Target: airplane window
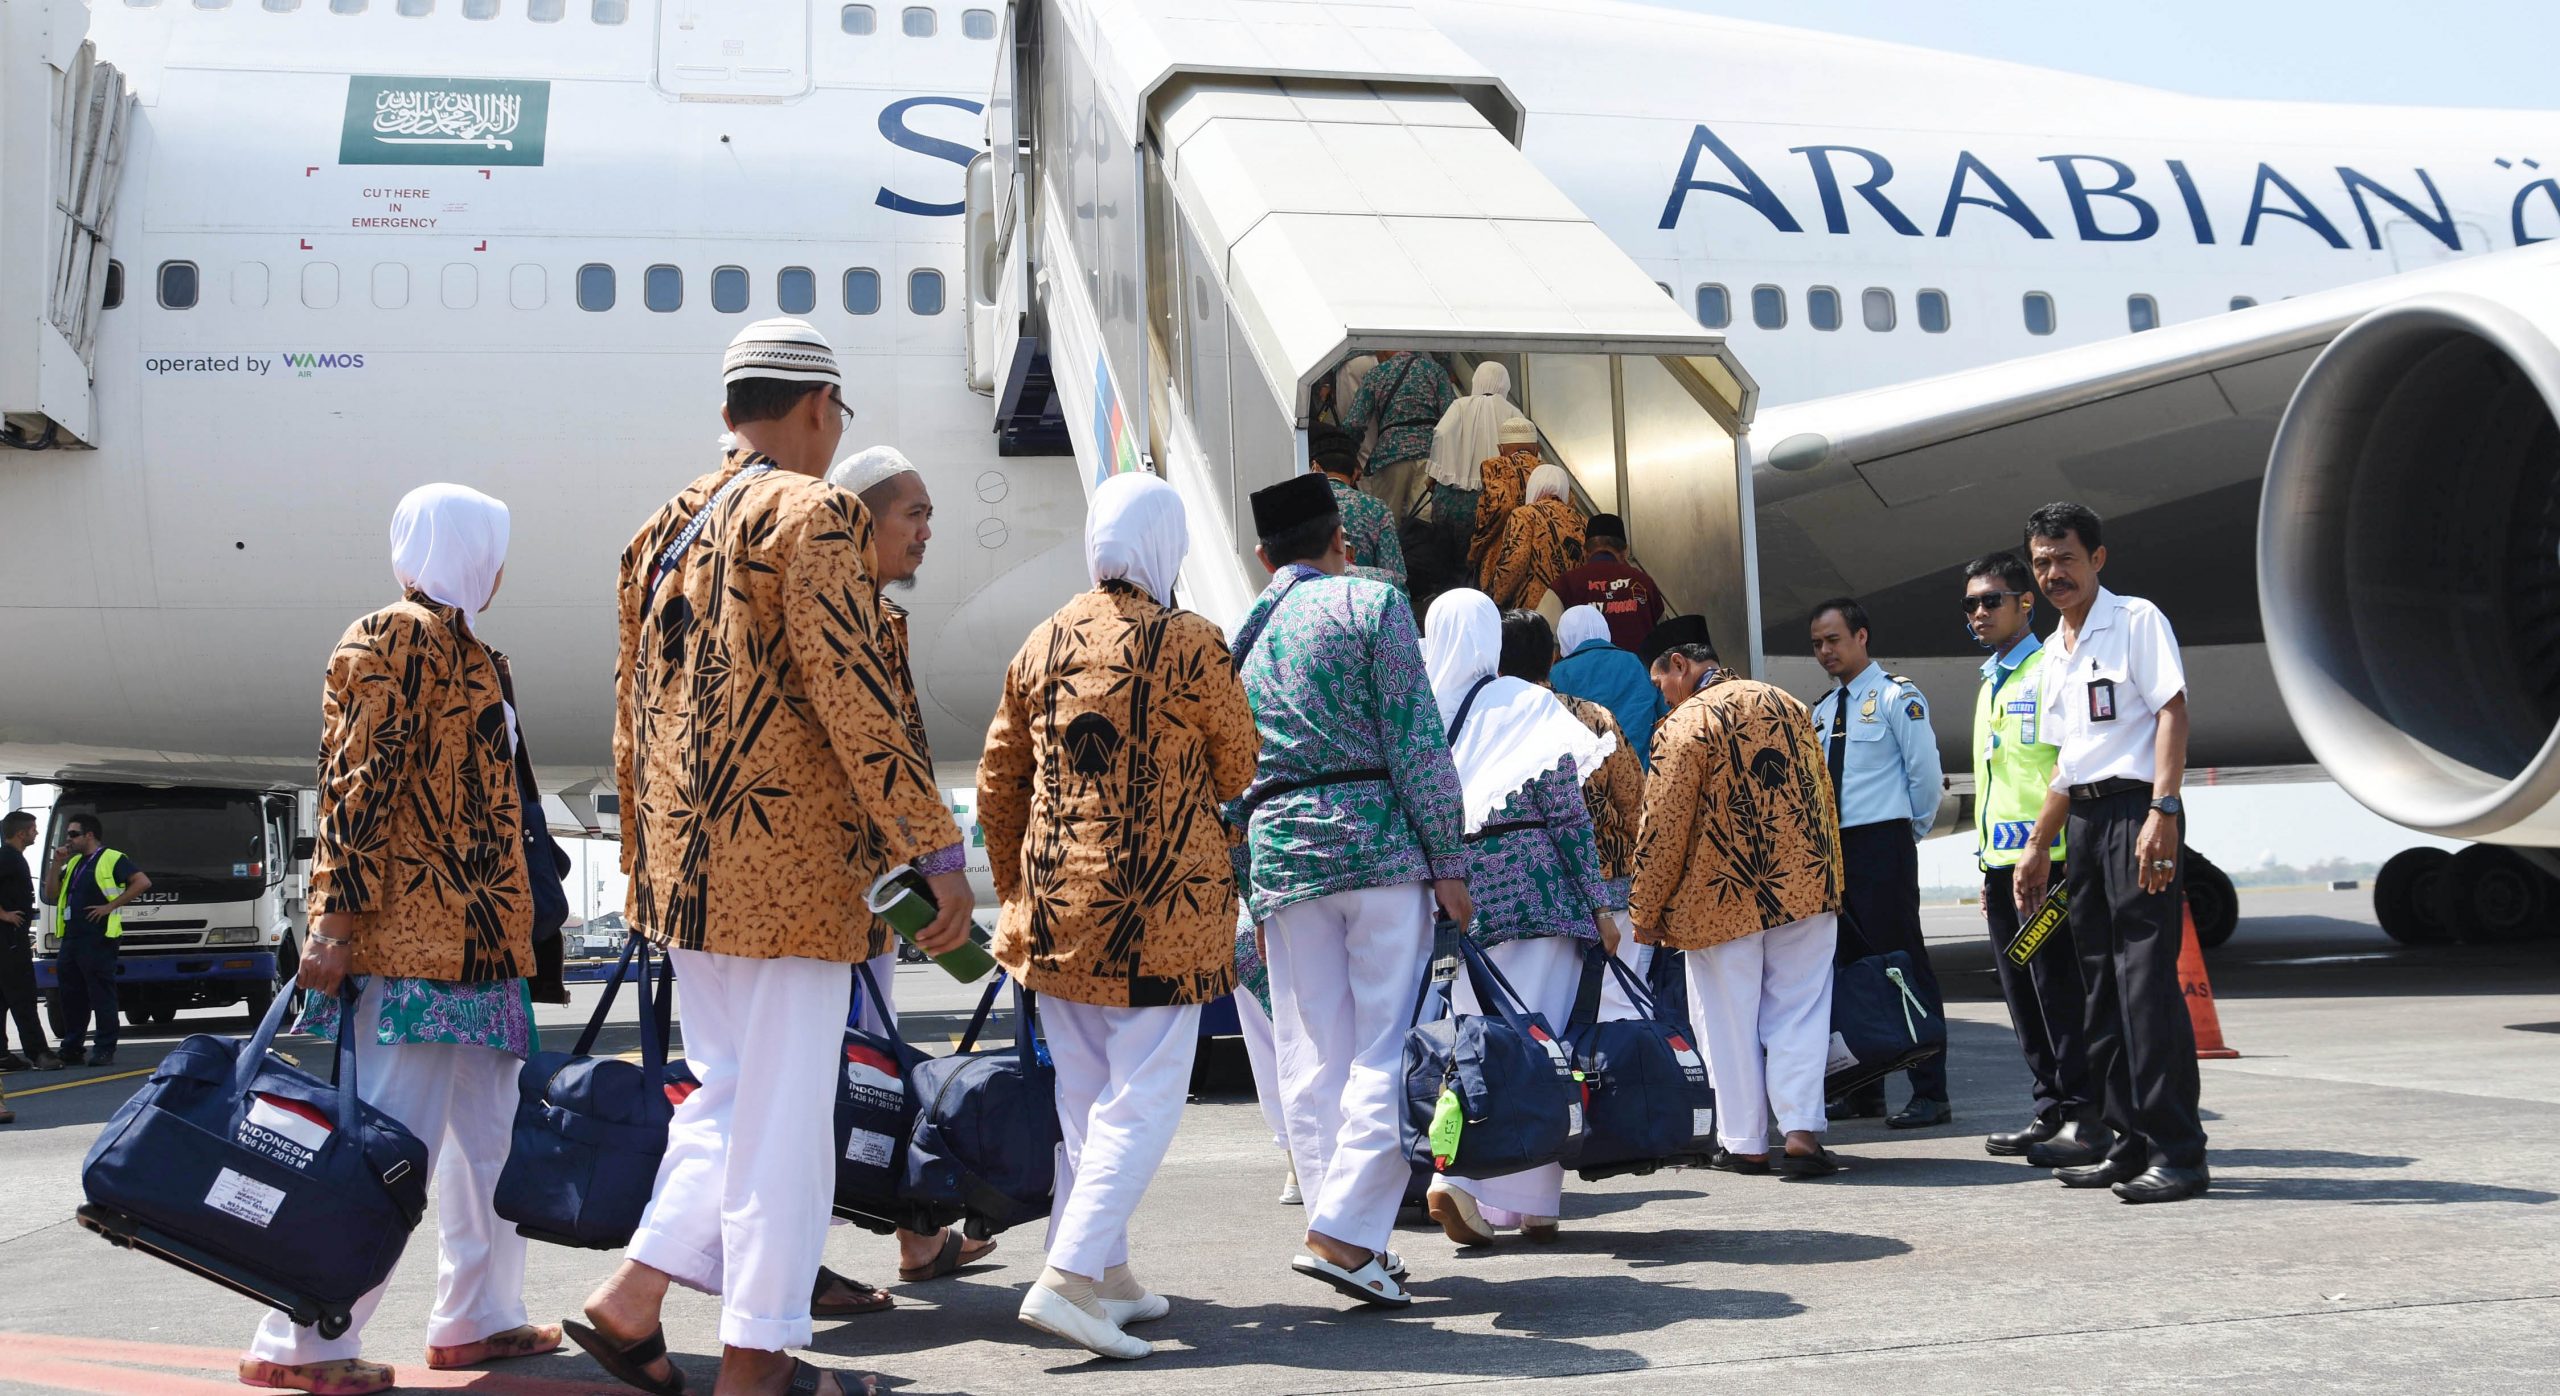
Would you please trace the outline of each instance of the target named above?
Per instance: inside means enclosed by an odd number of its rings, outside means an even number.
[[[265,264],[257,262],[244,262],[235,265],[231,277],[231,299],[234,306],[244,308],[260,308],[267,303],[269,292],[269,273]]]
[[[749,276],[743,268],[735,266],[723,266],[715,269],[712,275],[712,296],[715,310],[722,313],[738,313],[746,310],[749,300]]]
[[[2258,304],[2257,300],[2253,297],[2243,295],[2231,297],[2229,304],[2230,310],[2239,310],[2253,307]]]
[[[805,315],[813,310],[816,298],[814,275],[808,267],[785,267],[777,274],[776,289],[778,307],[786,314]]]
[[[497,18],[500,11],[500,0],[463,0],[462,12],[465,19],[483,21]]]
[[[187,261],[171,261],[162,263],[159,269],[159,301],[164,308],[185,309],[194,307],[199,297],[199,276],[197,264]]]
[[[1702,327],[1712,329],[1726,328],[1731,322],[1730,298],[1726,287],[1720,284],[1702,284],[1696,290],[1696,315]]]
[[[920,6],[906,8],[902,14],[902,30],[907,37],[932,37],[936,31],[936,14],[932,9]]]
[[[908,298],[911,312],[919,316],[932,316],[942,313],[945,298],[943,274],[939,270],[923,269],[912,272],[909,279]]]
[[[2131,330],[2138,333],[2155,329],[2159,326],[2159,314],[2156,299],[2147,293],[2129,296],[2127,304],[2128,322]]]
[[[367,0],[330,0],[330,12],[339,15],[353,15],[363,13],[367,7]]]
[[[1946,333],[1950,325],[1949,301],[1943,290],[1923,289],[1915,298],[1919,323],[1924,332],[1934,334]]]
[[[1897,319],[1894,293],[1886,288],[1867,288],[1862,295],[1862,318],[1867,329],[1876,332],[1890,332],[1896,327]]]
[[[2041,336],[2054,334],[2056,326],[2056,316],[2054,303],[2050,294],[2038,291],[2026,293],[2023,299],[2023,310],[2026,327],[2031,334]]]
[[[869,268],[852,268],[843,275],[843,301],[846,312],[855,315],[868,315],[876,313],[880,308],[881,297],[880,280],[877,271]]]
[[[644,303],[650,311],[662,313],[673,312],[681,306],[683,297],[682,273],[679,268],[665,263],[649,266],[644,275]]]
[[[125,0],[126,6],[134,8],[147,8],[154,7],[158,4],[158,0]]]
[[[617,26],[626,22],[629,14],[629,0],[592,0],[590,15],[592,22],[598,25]]]
[[[108,265],[101,309],[116,309],[122,304],[124,297],[124,270],[120,261],[111,260]]]
[[[840,26],[843,32],[850,35],[870,35],[876,31],[876,13],[872,5],[865,4],[849,4],[842,7],[840,14]]]
[[[1668,284],[1658,281],[1654,283],[1667,297],[1673,298],[1676,302],[1676,295]]]
[[[333,263],[313,262],[304,266],[301,279],[301,298],[306,307],[321,310],[333,309],[339,300],[340,280],[338,269]]]
[[[614,306],[616,294],[615,273],[611,266],[604,264],[588,264],[578,269],[576,286],[577,302],[581,309],[593,312],[608,311]]]
[[[299,9],[302,0],[262,0],[262,9],[272,13],[289,13]]]
[[[553,23],[561,21],[565,15],[567,0],[528,0],[527,13],[530,20],[537,23]]]
[[[434,6],[434,0],[398,0],[395,9],[397,14],[404,17],[424,17],[431,14]]]
[[[1786,297],[1783,289],[1770,285],[1762,285],[1754,288],[1752,294],[1753,317],[1755,325],[1763,329],[1777,329],[1785,326],[1787,315]]]
[[[510,271],[509,298],[511,306],[521,311],[539,310],[547,301],[547,275],[543,267],[537,264],[519,264]]]
[[[477,267],[467,263],[456,263],[446,265],[441,275],[440,298],[446,309],[467,310],[476,307],[478,291]]]
[[[194,0],[194,7],[203,10],[217,10],[229,7],[230,0]]]
[[[1808,289],[1807,299],[1809,323],[1818,331],[1837,331],[1842,323],[1841,306],[1838,291],[1826,285]]]
[[[992,40],[996,35],[997,27],[995,14],[990,10],[972,9],[964,11],[962,16],[964,37],[975,40]]]
[[[409,280],[406,265],[396,263],[384,263],[375,265],[371,277],[371,293],[373,302],[378,308],[397,309],[405,307],[409,298]]]

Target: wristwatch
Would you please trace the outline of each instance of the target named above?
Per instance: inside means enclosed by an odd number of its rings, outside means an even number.
[[[2152,809],[2174,818],[2182,815],[2183,807],[2181,799],[2175,795],[2158,797],[2150,803]]]

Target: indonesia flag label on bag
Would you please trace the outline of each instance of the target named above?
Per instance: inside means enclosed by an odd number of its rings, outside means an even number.
[[[1666,1041],[1682,1069],[1685,1079],[1693,1086],[1706,1084],[1708,1080],[1707,1069],[1701,1056],[1682,1034],[1674,1033],[1667,1036]]]
[[[237,1144],[299,1170],[305,1170],[333,1135],[333,1126],[327,1114],[317,1106],[262,1092],[255,1094],[235,1136]]]
[[[903,1109],[906,1088],[896,1063],[884,1052],[864,1044],[849,1042],[844,1046],[846,1084],[850,1099],[871,1110],[896,1111]]]

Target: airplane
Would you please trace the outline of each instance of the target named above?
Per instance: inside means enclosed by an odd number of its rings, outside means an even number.
[[[741,323],[781,312],[814,319],[848,365],[849,445],[887,441],[923,464],[940,512],[911,610],[917,680],[945,784],[964,786],[1006,662],[1028,627],[1081,585],[1082,471],[1004,409],[1023,386],[986,348],[994,270],[973,260],[971,182],[1031,11],[1078,23],[1160,23],[1156,0],[835,4],[806,0],[9,0],[0,19],[0,441],[0,771],[35,780],[307,786],[320,664],[345,623],[391,597],[383,529],[408,487],[451,478],[509,501],[516,543],[503,592],[480,629],[513,658],[542,782],[588,811],[609,763],[612,564],[641,518],[715,459],[717,353]],[[1745,365],[1760,394],[1747,440],[1759,544],[1758,648],[1779,683],[1813,694],[1802,611],[1836,592],[1865,598],[1878,652],[1957,712],[1979,662],[1951,601],[1966,556],[2017,544],[2020,519],[2047,498],[2082,498],[2109,518],[2113,586],[2160,601],[2189,645],[2197,767],[2325,767],[2362,800],[2414,829],[2523,844],[2548,838],[2552,726],[2544,591],[2511,579],[2551,565],[2550,277],[2560,225],[2560,114],[2213,100],[1977,58],[1605,0],[1409,0],[1319,17],[1430,37],[1473,64],[1529,164]],[[2383,918],[2394,934],[2439,938],[2460,921],[2441,887],[2546,887],[2521,854],[2485,842],[2464,880],[2403,868]],[[2285,409],[2325,379],[2375,389],[2313,419]],[[2307,718],[2299,694],[2324,673],[2356,713]],[[2412,530],[2349,503],[2387,489]],[[2445,480],[2470,481],[2426,514],[2413,501]],[[1970,735],[1940,721],[1953,770]]]

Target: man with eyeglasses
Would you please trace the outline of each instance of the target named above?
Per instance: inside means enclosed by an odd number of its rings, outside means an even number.
[[[1834,958],[1838,965],[1897,950],[1907,953],[1933,1000],[1938,993],[1922,936],[1919,909],[1917,846],[1933,825],[1943,790],[1941,764],[1924,697],[1908,678],[1888,673],[1869,656],[1869,617],[1860,602],[1845,596],[1821,603],[1811,614],[1809,626],[1814,658],[1839,686],[1812,707],[1815,734],[1822,742],[1838,805],[1845,908]],[[1894,1130],[1944,1125],[1953,1118],[1943,1055],[1907,1068],[1912,1094],[1904,1109],[1886,1120]],[[1885,1113],[1884,1086],[1881,1080],[1853,1091],[1829,1112],[1833,1118],[1865,1118]]]
[[[1978,864],[1985,876],[1981,900],[2002,992],[2032,1079],[2035,1116],[2025,1128],[1990,1134],[1985,1149],[1994,1156],[2025,1156],[2038,1167],[2076,1166],[2101,1159],[2106,1142],[2083,1056],[2083,983],[2066,927],[2031,946],[2023,964],[2011,957],[2023,923],[2013,886],[2015,866],[2028,845],[2052,778],[2058,752],[2054,727],[2045,717],[2039,692],[2046,655],[2033,626],[2033,578],[2023,560],[2005,550],[1969,562],[1962,605],[1969,631],[1987,651],[1972,726]]]

